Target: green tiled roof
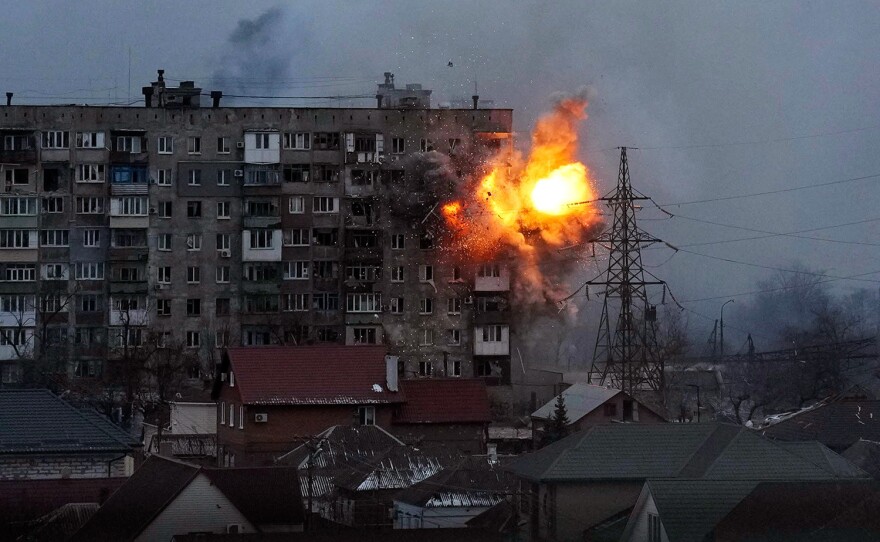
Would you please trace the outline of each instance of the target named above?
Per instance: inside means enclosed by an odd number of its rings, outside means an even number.
[[[702,542],[707,533],[760,483],[755,481],[705,480],[651,480],[647,482],[664,529],[670,541],[681,542]]]

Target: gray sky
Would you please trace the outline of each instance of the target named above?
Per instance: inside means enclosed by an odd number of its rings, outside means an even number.
[[[880,174],[880,74],[876,53],[880,48],[880,8],[873,2],[414,2],[113,1],[9,2],[0,21],[2,91],[16,91],[16,103],[127,101],[130,51],[132,100],[162,67],[171,79],[194,79],[207,90],[218,87],[212,76],[253,78],[251,86],[222,85],[221,90],[276,95],[369,95],[384,71],[394,71],[398,83],[419,82],[435,90],[435,101],[471,94],[476,77],[480,95],[515,110],[517,129],[526,133],[553,93],[591,84],[595,93],[583,131],[582,158],[594,171],[601,193],[613,188],[617,165],[616,145],[641,147],[630,154],[633,184],[660,203],[684,202],[776,190]],[[794,232],[880,217],[880,177],[818,188],[748,198],[666,207],[673,214],[772,232]],[[788,268],[796,259],[841,278],[880,269],[878,246],[778,237],[691,247],[686,250],[761,266]],[[713,297],[722,298],[684,305],[713,319],[728,294],[750,291],[773,271],[681,252],[668,261],[670,250],[651,250],[643,256],[653,272],[666,280],[681,301]],[[676,246],[763,235],[676,218],[641,222],[642,226]],[[800,234],[850,242],[880,243],[879,221]],[[229,41],[242,19],[254,21],[263,32],[249,39],[240,29],[236,48]],[[878,282],[835,281],[841,290],[863,287],[877,291],[880,272],[863,278]],[[708,323],[692,314],[691,327],[697,330]],[[644,211],[643,218],[662,218],[658,211]],[[737,297],[737,307],[747,304],[749,297]],[[732,342],[743,341],[731,328]]]

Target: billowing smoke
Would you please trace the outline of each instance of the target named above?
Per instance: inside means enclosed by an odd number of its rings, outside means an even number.
[[[276,38],[285,33],[283,9],[277,7],[272,7],[254,19],[241,19],[229,38],[220,58],[220,67],[214,73],[211,79],[211,83],[228,95],[253,93],[255,88],[271,88],[286,79],[290,71],[291,63],[291,56],[284,48],[284,41]],[[236,102],[235,97],[229,101]]]

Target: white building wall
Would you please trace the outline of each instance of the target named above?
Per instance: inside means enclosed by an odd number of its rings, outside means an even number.
[[[504,266],[499,269],[499,277],[487,276],[475,276],[474,292],[501,292],[510,290],[510,270]]]
[[[476,326],[474,338],[474,355],[500,356],[505,355],[509,355],[510,349],[509,326],[501,325],[501,341],[483,341],[483,326]]]
[[[245,229],[242,233],[242,261],[246,262],[253,261],[282,261],[282,229],[272,231],[272,248],[252,248],[251,232]]]
[[[269,148],[257,148],[256,142],[257,138],[266,135],[263,133],[245,133],[245,163],[254,164],[275,164],[280,162],[280,133],[268,133],[269,143]]]
[[[633,511],[634,516],[631,516],[632,528],[628,535],[623,538],[621,542],[644,542],[649,540],[648,535],[648,514],[660,515],[652,496],[649,494],[642,506]],[[662,517],[661,519],[661,542],[670,542],[662,525]]]
[[[256,533],[256,529],[215,486],[213,486],[205,475],[200,473],[147,527],[135,540],[140,542],[169,541],[174,535],[195,532],[225,533],[229,524],[240,524],[240,533]]]
[[[176,434],[215,434],[217,427],[217,408],[216,403],[201,403],[171,402],[170,407],[171,433]]]

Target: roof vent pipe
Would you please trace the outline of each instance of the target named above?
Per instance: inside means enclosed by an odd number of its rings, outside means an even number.
[[[153,86],[146,86],[142,88],[142,92],[144,96],[144,104],[146,108],[152,107]]]
[[[13,92],[6,92],[6,104],[7,106],[11,106],[12,96],[13,98]]]
[[[220,102],[220,100],[222,96],[222,91],[211,91],[210,96],[212,100],[212,108],[219,108]]]
[[[383,97],[381,94],[377,94],[376,96],[377,102],[377,108],[382,109]]]
[[[472,96],[473,104],[473,109],[476,110],[478,109],[479,96],[478,95],[474,95]]]

